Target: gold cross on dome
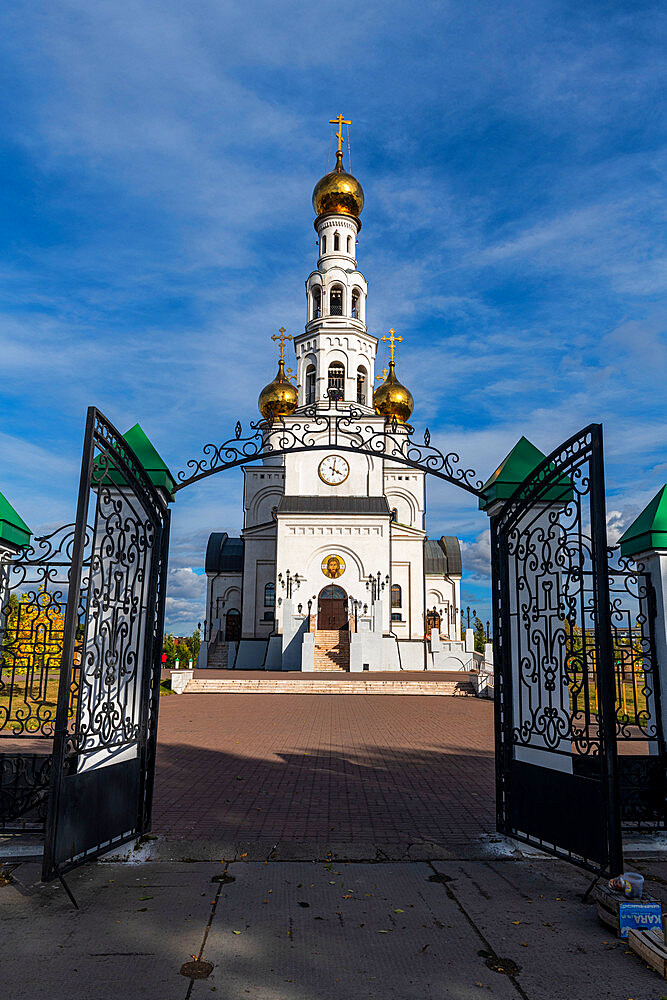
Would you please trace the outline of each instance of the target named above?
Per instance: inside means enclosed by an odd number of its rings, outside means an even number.
[[[293,341],[293,335],[287,335],[284,327],[280,327],[278,335],[272,335],[271,338],[274,341],[280,341],[280,361],[284,361],[284,346],[286,340]]]
[[[286,374],[289,381],[294,383],[298,389],[300,386],[296,381],[296,373],[289,366],[286,370]]]
[[[395,343],[399,343],[403,341],[403,336],[396,336],[394,330],[390,328],[389,336],[382,336],[380,340],[390,342],[390,363],[393,364],[395,360]]]
[[[345,141],[342,134],[342,124],[350,125],[352,121],[345,120],[342,114],[340,114],[335,119],[329,120],[329,124],[338,124],[338,130],[336,134],[338,142],[338,152],[341,152],[342,148],[342,143]]]
[[[388,368],[385,367],[382,371],[381,374],[375,376],[375,380],[378,381],[376,380],[384,381],[386,378],[388,374]]]

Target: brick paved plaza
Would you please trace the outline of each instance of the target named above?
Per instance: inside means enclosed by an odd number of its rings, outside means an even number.
[[[432,843],[456,850],[494,830],[493,747],[493,703],[461,697],[222,694],[193,694],[161,698],[153,832],[172,840],[261,845],[335,845],[338,849],[367,851],[372,846],[395,855],[401,845]]]

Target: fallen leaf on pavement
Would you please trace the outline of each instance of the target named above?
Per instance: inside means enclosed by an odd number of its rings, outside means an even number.
[[[237,930],[233,930],[232,933],[236,935],[240,935],[241,933],[241,931]]]

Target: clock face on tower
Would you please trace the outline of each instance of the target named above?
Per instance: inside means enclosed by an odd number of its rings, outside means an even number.
[[[318,473],[321,480],[328,485],[333,486],[342,484],[347,478],[349,474],[349,465],[345,458],[338,455],[331,455],[325,457],[320,463],[318,469]]]

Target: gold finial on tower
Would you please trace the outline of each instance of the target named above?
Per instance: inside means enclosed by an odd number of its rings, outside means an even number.
[[[399,343],[403,341],[403,337],[395,335],[394,329],[390,329],[389,336],[381,336],[381,341],[390,342],[390,366],[395,364],[395,343]]]
[[[338,153],[342,153],[342,144],[345,140],[342,134],[342,124],[350,125],[352,121],[345,120],[342,114],[339,114],[335,119],[329,120],[329,124],[338,124],[338,130],[336,134],[338,142]]]
[[[389,369],[386,367],[382,370],[381,374],[375,376],[375,381],[384,381],[388,374]]]
[[[284,348],[286,340],[290,341],[294,340],[292,335],[287,335],[284,327],[281,327],[278,334],[271,336],[272,341],[280,341],[280,355],[279,359],[281,363],[284,362]]]
[[[299,388],[301,387],[296,381],[297,373],[291,369],[291,367],[286,368],[286,373],[288,380]]]
[[[361,224],[359,219],[364,203],[363,189],[357,179],[343,168],[343,144],[345,140],[342,129],[344,125],[348,126],[352,123],[340,114],[335,118],[329,120],[330,124],[338,126],[336,133],[337,143],[336,162],[334,168],[318,181],[313,192],[313,206],[318,217],[328,214],[334,214],[351,216],[357,220],[360,228]],[[317,230],[317,219],[314,224]]]

